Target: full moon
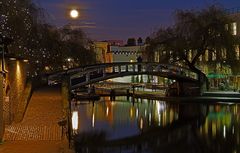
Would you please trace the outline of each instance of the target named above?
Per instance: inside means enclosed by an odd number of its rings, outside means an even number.
[[[79,16],[79,12],[75,9],[74,9],[70,11],[70,16],[73,18],[77,18]]]

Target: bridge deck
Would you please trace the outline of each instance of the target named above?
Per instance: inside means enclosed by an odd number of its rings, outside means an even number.
[[[49,75],[48,77],[49,81],[55,77],[60,77],[60,78],[64,75],[68,75],[70,79],[70,83],[71,89],[75,89],[80,87],[86,85],[97,82],[102,81],[113,78],[134,75],[140,75],[144,74],[149,75],[153,75],[171,79],[184,82],[196,82],[199,78],[198,74],[186,68],[168,64],[152,63],[105,63],[103,64],[93,65],[72,69],[65,71],[59,72],[55,74]]]

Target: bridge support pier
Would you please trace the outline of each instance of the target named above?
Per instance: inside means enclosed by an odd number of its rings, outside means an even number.
[[[119,65],[118,68],[118,73],[121,73],[121,65]]]
[[[112,69],[112,73],[115,73],[115,66],[113,66]]]
[[[126,65],[126,72],[128,72],[128,65]]]
[[[178,93],[176,94],[180,96],[185,94],[184,91],[184,83],[182,82],[177,82],[177,91]]]
[[[87,73],[86,78],[87,83],[90,79],[90,73]]]
[[[111,89],[110,94],[110,101],[115,101],[115,95],[116,97],[115,93],[115,90],[113,89]]]
[[[200,88],[197,83],[187,82],[183,82],[177,81],[179,82],[175,82],[169,86],[168,90],[166,94],[168,96],[197,96],[201,95],[201,91]]]
[[[196,84],[198,83],[183,82],[178,82],[178,95],[181,96],[198,96],[201,94],[200,87]]]
[[[130,96],[129,89],[126,90],[127,95],[127,99],[128,101]]]
[[[107,76],[106,75],[106,70],[104,68],[102,69],[103,77]]]

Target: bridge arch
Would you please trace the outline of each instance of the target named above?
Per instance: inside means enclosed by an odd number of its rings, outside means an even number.
[[[110,63],[106,64],[102,64],[90,66],[87,66],[83,68],[80,68],[72,69],[65,72],[69,75],[69,82],[70,88],[71,90],[93,83],[106,80],[108,79],[126,76],[136,75],[140,75],[142,74],[159,76],[167,78],[176,80],[180,82],[197,82],[198,80],[198,74],[186,68],[168,64],[152,63]]]

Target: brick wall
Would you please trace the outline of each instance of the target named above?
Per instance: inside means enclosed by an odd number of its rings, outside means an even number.
[[[19,103],[23,95],[26,84],[27,74],[27,63],[23,62],[24,61],[16,60],[12,61],[10,60],[6,60],[5,63],[5,68],[8,72],[6,75],[4,82],[4,90],[5,100],[3,105],[4,107],[4,119],[6,124],[10,124],[14,119],[16,115]]]

